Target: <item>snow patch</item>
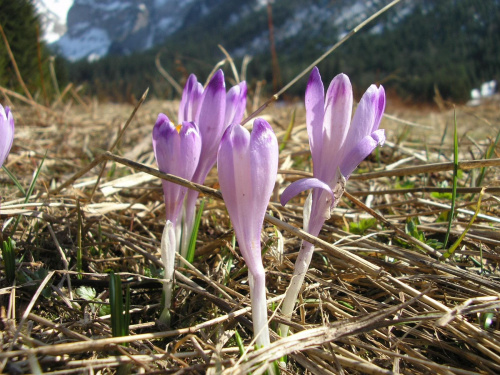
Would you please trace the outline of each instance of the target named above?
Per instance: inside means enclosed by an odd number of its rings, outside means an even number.
[[[115,0],[114,1],[92,0],[75,0],[75,5],[86,6],[90,7],[93,9],[97,9],[104,12],[115,12],[129,8],[133,5],[131,2]]]
[[[471,99],[467,103],[468,106],[477,106],[482,103],[484,99],[488,99],[493,97],[497,90],[497,84],[498,84],[496,80],[491,80],[481,84],[480,88],[476,88],[472,89],[470,95]]]
[[[49,43],[52,43],[58,40],[66,31],[66,25],[67,13],[73,4],[74,0],[35,0],[34,3],[37,11],[40,15],[43,28],[43,40]]]
[[[496,91],[497,83],[497,81],[495,80],[490,80],[492,81],[484,82],[481,86],[481,96],[484,97],[489,97],[493,96]]]
[[[170,17],[166,17],[162,19],[157,23],[156,27],[160,30],[164,32],[168,35],[174,32],[182,25],[182,21],[181,20]]]
[[[62,54],[71,61],[75,61],[84,58],[88,56],[92,56],[92,60],[94,61],[106,55],[111,44],[111,41],[106,30],[98,28],[91,28],[80,37],[75,38],[65,35],[59,39],[58,44]]]

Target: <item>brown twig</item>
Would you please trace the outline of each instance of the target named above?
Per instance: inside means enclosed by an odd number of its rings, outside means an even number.
[[[3,28],[1,24],[0,25],[0,32],[2,36],[8,54],[12,64],[18,81],[25,93],[25,94],[31,102],[35,102],[29,91],[21,75],[17,64],[14,56],[10,47],[10,45],[6,36]]]
[[[113,151],[116,146],[119,142],[130,124],[136,113],[145,100],[149,91],[149,88],[147,88],[136,105],[134,109],[123,127],[117,136],[115,140],[108,150],[109,152]],[[106,161],[105,161],[98,176],[96,183],[90,195],[89,200],[92,201],[93,197],[106,168]]]

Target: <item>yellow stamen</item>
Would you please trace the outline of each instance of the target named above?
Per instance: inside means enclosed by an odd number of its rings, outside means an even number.
[[[182,124],[180,124],[176,126],[176,129],[179,134],[182,128]]]

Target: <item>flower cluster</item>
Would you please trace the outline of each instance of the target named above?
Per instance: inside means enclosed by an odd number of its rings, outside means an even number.
[[[257,346],[269,345],[264,267],[262,263],[260,237],[265,214],[276,179],[279,153],[277,139],[270,125],[264,119],[255,119],[251,133],[240,124],[246,105],[246,83],[241,83],[225,92],[223,71],[218,71],[204,90],[194,75],[190,76],[185,87],[179,109],[179,126],[173,124],[161,113],[153,131],[153,142],[156,159],[161,170],[202,184],[216,161],[221,191],[244,259],[248,267],[254,331]],[[333,79],[325,95],[323,83],[318,69],[313,68],[305,94],[306,120],[313,165],[313,177],[294,182],[282,193],[281,200],[283,205],[299,193],[312,189],[304,209],[304,229],[316,237],[343,193],[345,182],[363,159],[385,140],[384,130],[378,130],[385,107],[385,93],[383,87],[370,86],[363,96],[352,119],[353,94],[349,78],[341,73]],[[192,228],[197,192],[163,181],[167,220],[162,242],[162,257],[167,269],[166,278],[173,276],[173,257],[179,245],[179,223],[184,202],[185,233],[189,235]],[[314,245],[304,242],[296,262],[293,276],[282,306],[282,314],[291,316],[299,290],[312,257]],[[281,334],[287,335],[288,326],[281,325]]]
[[[198,127],[201,138],[201,152],[199,162],[193,175],[192,181],[203,185],[208,174],[215,164],[217,157],[217,152],[222,136],[229,125],[233,123],[240,123],[244,115],[246,105],[247,87],[244,81],[233,87],[226,93],[223,70],[218,70],[214,75],[204,90],[202,85],[198,82],[195,75],[190,75],[184,89],[179,109],[179,124],[183,121],[193,121]],[[181,253],[185,258],[194,223],[196,201],[199,194],[196,190],[189,190],[184,205],[184,220],[183,237],[181,243]]]
[[[176,127],[165,114],[160,114],[153,129],[153,148],[160,171],[188,179],[192,178],[200,157],[201,145],[201,139],[196,124],[192,122],[184,122]],[[164,284],[165,300],[164,322],[169,323],[169,309],[171,304],[172,282],[174,274],[175,256],[180,238],[180,232],[178,223],[184,198],[187,192],[187,188],[174,183],[162,180],[164,195],[167,222],[162,240],[161,254],[165,269],[164,277],[169,281]]]
[[[190,75],[185,86],[179,108],[178,121],[179,125],[174,125],[164,113],[159,115],[153,130],[153,147],[157,163],[160,171],[202,184],[216,161],[218,148],[225,129],[233,122],[240,122],[244,114],[246,103],[246,83],[242,82],[226,92],[223,72],[218,70],[204,89],[194,75]],[[178,252],[185,256],[193,227],[195,208],[198,192],[167,181],[162,181],[166,211],[167,222],[162,240],[162,260],[165,266],[165,278],[168,282],[164,284],[165,297],[164,322],[168,322],[168,311],[171,305],[172,282],[174,274],[175,253]]]

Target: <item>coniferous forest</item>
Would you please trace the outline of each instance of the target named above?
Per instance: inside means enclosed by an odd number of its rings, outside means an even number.
[[[496,0],[447,0],[431,1],[422,1],[413,12],[402,20],[392,21],[395,11],[389,11],[381,17],[386,26],[383,32],[377,33],[366,30],[355,36],[319,66],[330,77],[342,71],[353,77],[353,83],[361,89],[373,81],[377,81],[394,90],[404,99],[426,102],[433,100],[436,86],[444,98],[459,102],[467,101],[471,89],[485,81],[500,77],[500,28],[500,2]],[[154,67],[154,57],[161,52],[163,66],[176,78],[182,81],[187,72],[194,71],[202,75],[208,73],[216,62],[224,58],[217,46],[220,42],[230,52],[258,31],[268,27],[265,10],[247,22],[239,25],[229,33],[208,20],[197,24],[170,37],[163,45],[145,53],[128,56],[109,56],[95,63],[81,62],[69,65],[69,76],[72,80],[89,83],[89,88],[101,96],[127,100],[128,95],[140,95],[148,85],[156,95],[168,97],[173,94],[168,84],[162,80]],[[336,42],[334,29],[325,24],[325,33],[313,37],[305,30],[292,40],[288,40],[276,46],[283,83],[291,79],[313,59]],[[272,68],[270,51],[254,56],[248,67],[248,81],[266,79],[268,91],[272,91]],[[296,2],[276,2],[273,7],[273,18],[276,25],[285,22]],[[224,12],[230,10],[222,8],[215,16],[219,19],[224,19]],[[292,88],[289,94],[304,95],[299,91]]]
[[[0,0],[0,22],[12,53],[15,58],[18,70],[29,91],[44,96],[46,102],[54,92],[54,87],[50,82],[50,63],[51,53],[40,37],[41,33],[40,19],[36,12],[35,7],[31,0]],[[12,65],[6,45],[2,37],[0,41],[0,86],[17,91],[22,93],[22,88],[18,81],[15,67]],[[67,81],[67,67],[62,58],[55,57],[53,64],[54,70],[61,83]]]
[[[469,98],[470,90],[485,81],[500,78],[500,1],[496,0],[424,0],[411,13],[402,17],[394,10],[390,10],[340,48],[319,66],[330,77],[342,71],[351,76],[355,87],[360,90],[373,82],[379,82],[405,100],[432,102],[437,87],[443,98],[462,103]],[[168,99],[177,94],[161,76],[155,66],[155,57],[160,53],[162,66],[183,85],[189,71],[201,76],[206,75],[224,56],[217,46],[221,44],[229,51],[233,51],[268,28],[265,8],[250,18],[244,18],[236,27],[228,28],[213,22],[213,18],[226,19],[235,6],[226,2],[208,18],[183,29],[169,37],[163,44],[147,51],[126,56],[113,54],[92,63],[85,61],[61,63],[62,59],[56,59],[57,75],[61,85],[70,81],[76,84],[84,84],[87,93],[115,101],[127,101],[142,94],[148,86],[155,96]],[[29,0],[15,1],[0,0],[2,10],[0,17],[23,76],[29,84],[40,87],[40,72],[48,79],[48,51],[42,42],[38,58],[36,38],[37,17]],[[321,35],[303,29],[296,37],[277,43],[276,48],[281,74],[281,82],[286,83],[337,40],[338,31],[331,24],[321,25]],[[264,88],[266,93],[271,94],[273,77],[270,50],[252,55],[246,77],[251,86],[258,80],[267,82]],[[283,24],[297,7],[304,6],[301,1],[276,1],[273,5],[273,21],[276,27]],[[2,85],[18,89],[3,42],[0,46],[0,76]],[[301,90],[293,87],[287,94],[302,96]],[[379,22],[384,25],[382,31],[374,32]],[[235,58],[237,66],[241,66],[241,58]]]

